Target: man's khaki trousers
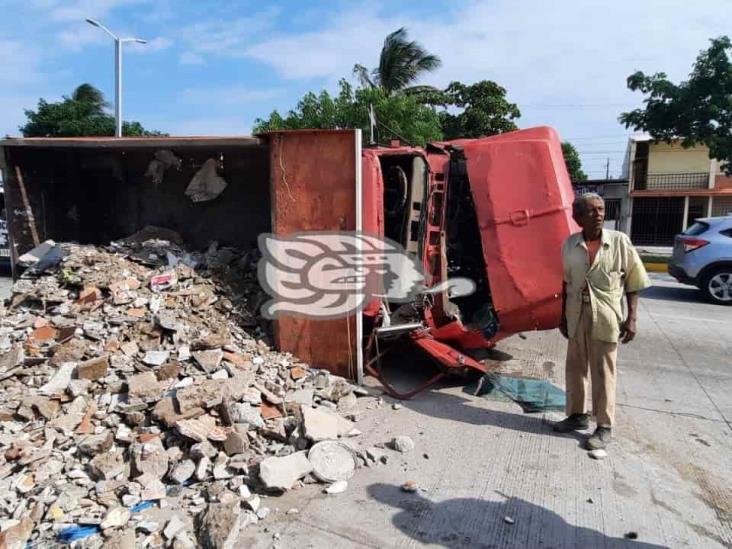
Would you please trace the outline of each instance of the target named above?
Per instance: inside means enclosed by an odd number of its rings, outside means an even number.
[[[585,405],[588,379],[588,372],[591,376],[592,394],[592,408],[598,426],[611,427],[614,421],[615,405],[617,344],[592,339],[592,310],[590,304],[584,304],[575,334],[569,339],[566,363],[567,415],[586,413]]]

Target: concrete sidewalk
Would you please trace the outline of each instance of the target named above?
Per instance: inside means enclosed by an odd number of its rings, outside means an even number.
[[[526,415],[514,403],[473,397],[460,387],[444,387],[419,396],[399,410],[392,410],[388,399],[359,423],[364,445],[387,441],[397,434],[414,438],[417,448],[409,454],[390,453],[388,465],[359,471],[345,493],[331,497],[321,493],[322,486],[309,486],[265,501],[274,512],[269,519],[242,532],[241,546],[263,547],[420,547],[730,547],[732,543],[732,428],[732,340],[732,309],[701,303],[697,290],[675,284],[670,278],[654,275],[655,286],[643,296],[638,340],[621,350],[616,438],[605,461],[593,461],[581,447],[589,432],[581,435],[554,435],[546,415]],[[514,357],[503,365],[503,369],[549,378],[562,387],[565,342],[556,331],[511,338],[499,346]],[[423,490],[416,494],[402,493],[398,487],[406,480],[415,480]],[[359,400],[361,407],[376,406],[377,399],[368,397]],[[637,542],[624,538],[637,535]]]

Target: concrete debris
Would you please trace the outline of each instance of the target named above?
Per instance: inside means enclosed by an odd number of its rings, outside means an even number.
[[[80,379],[97,380],[106,376],[109,368],[109,363],[107,355],[86,361],[79,364],[76,369],[76,377]]]
[[[414,493],[418,491],[418,486],[416,482],[412,480],[408,480],[402,484],[401,489],[404,492],[410,493]]]
[[[130,510],[120,506],[121,507],[114,507],[109,510],[102,521],[100,525],[102,529],[120,527],[126,525],[131,516]]]
[[[334,441],[324,441],[316,444],[311,448],[308,454],[308,459],[312,466],[314,475],[323,482],[333,483],[338,481],[350,479],[355,472],[356,464],[353,453],[343,445]]]
[[[607,451],[603,449],[596,449],[588,452],[589,456],[594,459],[597,460],[604,460],[608,455]]]
[[[185,529],[185,524],[177,515],[173,515],[166,525],[163,531],[163,535],[169,540],[173,540],[177,535]]]
[[[0,534],[0,548],[5,549],[24,549],[33,531],[33,521],[27,517],[23,517],[18,523],[3,530]]]
[[[325,488],[324,492],[330,495],[340,494],[346,491],[348,487],[348,483],[344,480],[339,480],[341,481],[337,481]]]
[[[193,203],[208,201],[216,198],[224,191],[227,186],[227,182],[217,174],[217,167],[218,163],[215,158],[209,158],[194,176],[185,191],[185,195],[189,197]]]
[[[302,412],[305,437],[314,442],[333,439],[346,435],[353,428],[353,424],[341,416],[337,414],[324,409],[308,408],[303,408]]]
[[[285,491],[302,482],[327,482],[332,493],[355,473],[357,452],[336,439],[358,434],[357,428],[340,413],[351,413],[364,392],[341,378],[299,362],[294,356],[271,349],[271,322],[259,316],[257,306],[267,300],[257,281],[255,260],[242,261],[239,251],[214,244],[203,252],[187,250],[178,234],[151,226],[130,237],[103,247],[52,243],[62,253],[43,269],[27,270],[16,283],[0,322],[0,547],[59,546],[58,532],[69,526],[94,526],[102,530],[83,547],[229,547],[247,523],[265,519],[270,512],[256,491]],[[374,449],[357,453],[362,461],[384,462],[387,453]],[[138,515],[134,510],[143,503],[158,514]]]
[[[378,463],[386,464],[388,461],[389,454],[381,448],[371,447],[367,448],[365,453],[368,460],[370,460],[375,464],[380,464]]]
[[[298,452],[285,457],[268,457],[260,463],[259,476],[266,489],[281,490],[288,490],[292,488],[295,482],[311,472],[313,468],[310,462],[304,452]]]
[[[389,445],[392,449],[401,453],[406,453],[412,451],[415,447],[415,443],[410,437],[406,436],[398,436],[393,438]]]
[[[239,506],[235,506],[224,503],[211,503],[201,518],[199,528],[198,539],[201,547],[205,549],[234,549],[240,530],[244,524],[244,514]]]
[[[154,157],[149,164],[145,176],[151,178],[154,185],[157,186],[163,182],[165,172],[169,169],[173,168],[179,171],[181,168],[182,160],[173,153],[171,150],[161,149],[155,152]]]
[[[196,469],[196,465],[191,459],[187,459],[178,463],[175,467],[171,474],[171,479],[178,484],[183,484],[192,477]]]
[[[47,383],[38,389],[38,393],[44,395],[51,395],[62,394],[69,386],[72,381],[72,376],[77,364],[70,362],[66,362],[61,365],[52,376]]]

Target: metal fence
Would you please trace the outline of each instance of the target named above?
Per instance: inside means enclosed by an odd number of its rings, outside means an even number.
[[[636,169],[633,187],[634,190],[672,190],[703,189],[708,188],[709,182],[709,172],[671,173],[645,173],[643,169]]]
[[[662,246],[673,246],[674,236],[682,231],[684,208],[684,197],[661,197],[653,198],[634,198],[633,203],[633,208],[631,230],[631,239],[635,245]]]

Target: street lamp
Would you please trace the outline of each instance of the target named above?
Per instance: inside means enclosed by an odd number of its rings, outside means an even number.
[[[115,42],[115,137],[122,137],[122,44],[126,42],[134,42],[146,45],[147,41],[139,38],[120,38],[99,22],[95,20],[87,18],[86,21],[93,26],[98,27],[109,35]]]

